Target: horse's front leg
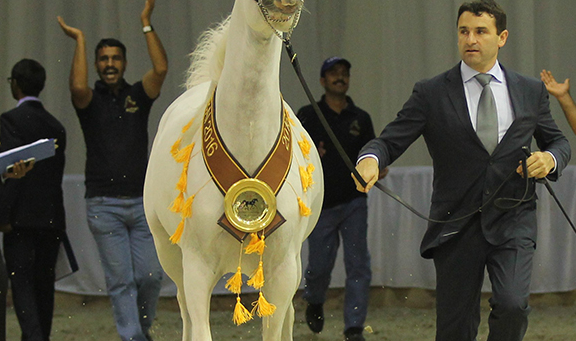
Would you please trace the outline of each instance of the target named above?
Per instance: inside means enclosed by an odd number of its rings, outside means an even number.
[[[281,264],[274,264],[269,267],[267,272],[265,285],[263,291],[267,300],[271,303],[275,304],[277,309],[272,317],[263,318],[263,341],[293,341],[294,309],[291,301],[299,285],[301,276],[300,270],[299,257],[288,255]]]
[[[183,249],[184,289],[186,305],[192,326],[191,336],[191,340],[196,341],[212,341],[209,319],[210,307],[210,300],[213,289],[217,281],[221,276],[215,274],[213,270],[195,253],[199,250],[193,250],[191,245],[188,245],[186,250]],[[190,331],[184,331],[185,334]]]

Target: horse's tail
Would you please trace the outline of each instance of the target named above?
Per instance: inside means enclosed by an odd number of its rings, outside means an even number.
[[[221,73],[223,67],[230,20],[230,16],[215,27],[207,30],[200,36],[198,45],[190,55],[191,60],[191,64],[187,72],[186,88],[189,89],[198,84],[208,81],[212,81],[216,82],[219,80]]]

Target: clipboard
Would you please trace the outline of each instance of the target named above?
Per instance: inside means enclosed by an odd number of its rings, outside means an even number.
[[[21,160],[28,160],[33,158],[36,162],[53,156],[55,155],[55,139],[51,138],[52,139],[40,139],[35,142],[8,150],[4,152],[0,153],[0,173],[5,172],[9,166]]]

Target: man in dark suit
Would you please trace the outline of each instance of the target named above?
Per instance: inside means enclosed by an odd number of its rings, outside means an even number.
[[[430,222],[422,242],[421,255],[434,260],[437,280],[437,341],[471,341],[476,338],[480,317],[481,288],[486,267],[492,286],[489,341],[518,341],[523,339],[527,327],[530,308],[528,303],[533,254],[536,246],[536,204],[534,178],[557,179],[569,160],[571,151],[568,142],[550,116],[548,94],[542,81],[525,77],[503,67],[497,59],[499,49],[504,46],[508,37],[505,12],[492,0],[463,3],[458,12],[458,46],[462,61],[452,69],[431,79],[417,83],[410,98],[394,120],[380,134],[360,151],[357,169],[367,183],[365,188],[357,183],[358,189],[367,193],[378,179],[378,173],[400,156],[419,136],[423,135],[433,161],[434,173],[430,218],[446,221],[473,213],[467,218],[450,222]],[[530,146],[533,136],[539,149],[526,160],[527,175],[518,164],[525,158],[522,146]],[[479,73],[488,75],[488,85],[480,82],[485,75],[475,76]],[[494,131],[493,138],[484,139],[487,131]],[[524,200],[498,200],[494,198],[511,198]],[[483,119],[490,113],[494,114],[493,119]],[[487,85],[492,93],[483,94]]]
[[[22,333],[22,340],[49,341],[53,316],[55,267],[62,234],[65,229],[65,216],[63,203],[62,182],[65,160],[66,134],[63,125],[45,109],[38,97],[45,84],[46,74],[44,69],[38,62],[25,58],[14,65],[9,80],[13,96],[18,102],[17,107],[0,115],[0,151],[4,151],[45,138],[56,138],[58,147],[55,156],[38,162],[33,167],[18,165],[7,179],[3,179],[0,198],[0,225],[7,231],[4,235],[4,254],[10,279],[14,306]]]

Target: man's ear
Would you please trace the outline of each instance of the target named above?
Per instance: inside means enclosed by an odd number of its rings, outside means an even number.
[[[509,33],[509,31],[507,30],[505,30],[500,33],[499,38],[498,47],[501,48],[506,44]]]

